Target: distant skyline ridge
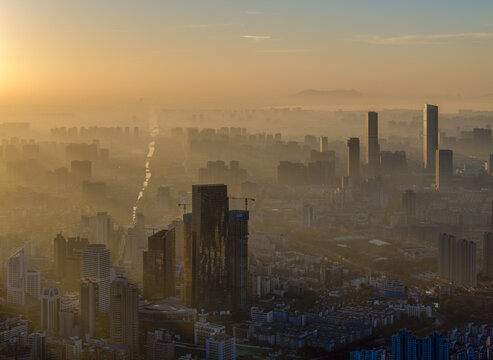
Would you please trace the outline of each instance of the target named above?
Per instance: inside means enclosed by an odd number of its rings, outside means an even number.
[[[472,4],[462,1],[373,2],[358,0],[349,2],[331,1],[268,1],[228,2],[212,0],[205,4],[196,0],[185,2],[143,0],[116,5],[112,2],[91,2],[48,0],[35,2],[3,1],[0,6],[0,106],[15,104],[64,104],[77,102],[89,106],[102,103],[128,104],[142,97],[150,103],[177,108],[210,107],[278,106],[286,98],[301,92],[297,99],[369,99],[366,105],[401,106],[416,102],[428,95],[462,94],[454,102],[493,93],[493,1],[477,1]],[[473,100],[483,108],[493,106],[488,97]],[[442,102],[435,97],[428,97],[425,102]],[[365,94],[359,97],[350,91]]]

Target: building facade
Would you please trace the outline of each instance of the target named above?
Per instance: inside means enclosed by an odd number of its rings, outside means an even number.
[[[350,138],[347,142],[347,176],[351,178],[353,186],[360,183],[360,142],[359,138]]]
[[[423,146],[424,166],[425,170],[431,171],[435,171],[436,161],[436,151],[438,148],[438,106],[427,104],[425,104],[423,118],[424,122],[423,135]]]
[[[45,330],[49,333],[54,335],[59,333],[59,329],[60,322],[59,315],[61,308],[61,300],[62,298],[60,290],[58,287],[46,287],[42,289],[40,298],[41,306],[41,328]]]
[[[79,298],[80,310],[80,331],[81,335],[89,334],[91,336],[95,335],[96,323],[98,315],[99,299],[99,280],[94,278],[82,278],[80,281],[80,294]]]
[[[111,283],[110,294],[110,337],[112,345],[120,345],[127,346],[130,351],[132,359],[137,359],[139,351],[139,335],[138,288],[136,284],[130,283],[126,278],[118,277]]]
[[[485,232],[483,240],[483,262],[482,273],[484,277],[493,278],[493,232]]]
[[[477,287],[477,276],[476,269],[477,265],[476,256],[476,243],[472,241],[462,240],[458,240],[455,236],[447,234],[441,234],[439,241],[439,251],[438,264],[439,274],[442,278],[450,281],[455,284],[466,287]]]
[[[91,278],[96,279],[99,283],[99,300],[98,311],[102,313],[108,313],[110,303],[109,299],[110,285],[110,251],[102,244],[89,244],[82,252],[82,264],[81,266],[82,278]]]
[[[368,170],[368,178],[372,178],[378,175],[380,162],[380,149],[378,141],[378,112],[367,112],[367,151],[366,151]]]
[[[227,237],[229,202],[226,185],[193,185],[192,190],[192,235],[193,243],[192,290],[193,298],[192,305],[198,309],[203,309],[207,311],[231,309],[232,294],[229,288],[229,280],[227,270]]]
[[[438,189],[444,186],[450,186],[452,181],[453,173],[453,154],[452,150],[440,149],[436,151],[436,180],[435,184]]]
[[[148,299],[160,299],[173,296],[175,295],[175,255],[175,229],[169,230],[162,230],[154,234],[148,238],[148,250],[143,252],[143,286],[144,296]]]

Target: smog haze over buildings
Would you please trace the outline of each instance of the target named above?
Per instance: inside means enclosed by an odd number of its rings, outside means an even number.
[[[26,1],[2,0],[0,8],[0,359],[86,360],[101,359],[438,359],[492,359],[493,326],[493,3],[489,1],[250,1]]]

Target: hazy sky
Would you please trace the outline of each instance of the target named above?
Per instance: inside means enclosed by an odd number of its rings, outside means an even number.
[[[456,0],[438,1],[405,0],[373,1],[285,0],[243,1],[91,0],[0,0],[0,95],[5,102],[10,99],[64,101],[69,99],[152,98],[180,102],[206,98],[222,99],[288,95],[304,89],[356,89],[365,93],[414,95],[421,94],[458,94],[473,96],[493,93],[493,1]]]

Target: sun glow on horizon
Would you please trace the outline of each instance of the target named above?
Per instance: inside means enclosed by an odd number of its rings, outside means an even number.
[[[57,0],[19,2],[0,0],[0,89],[3,99],[18,97],[28,102],[63,101],[67,99],[119,99],[122,103],[130,99],[149,98],[168,103],[197,103],[211,99],[226,104],[231,100],[246,101],[253,98],[286,97],[307,89],[325,90],[355,89],[362,93],[384,96],[397,94],[402,97],[460,95],[466,97],[479,97],[493,93],[493,74],[491,63],[493,56],[493,24],[487,22],[493,10],[493,5],[485,4],[474,7],[457,4],[444,9],[435,4],[438,11],[422,12],[421,0],[405,6],[393,5],[382,13],[377,6],[358,0],[359,6],[333,2],[314,2],[308,7],[294,0],[266,2],[252,0],[246,10],[240,2],[226,6],[215,7],[213,0],[206,9],[178,3],[143,0],[138,4],[125,1],[125,6],[114,6],[107,2],[68,2]],[[463,19],[460,27],[452,25]],[[409,16],[399,17],[404,10]]]

